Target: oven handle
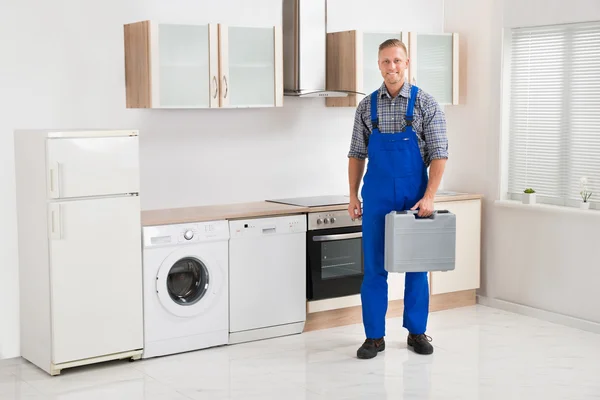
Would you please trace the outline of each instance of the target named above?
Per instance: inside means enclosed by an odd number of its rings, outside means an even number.
[[[362,237],[362,232],[357,232],[355,233],[337,234],[331,235],[327,235],[317,236],[313,237],[313,241],[317,242],[342,240],[347,239],[358,238]]]

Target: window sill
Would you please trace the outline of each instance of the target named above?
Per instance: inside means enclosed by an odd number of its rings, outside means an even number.
[[[582,209],[574,207],[543,204],[524,204],[520,201],[516,200],[497,200],[493,203],[498,207],[511,208],[525,210],[529,210],[542,212],[559,213],[576,214],[596,217],[600,217],[600,210],[596,209]]]

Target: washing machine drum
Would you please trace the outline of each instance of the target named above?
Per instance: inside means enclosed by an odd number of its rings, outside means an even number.
[[[199,301],[207,292],[209,285],[209,280],[208,271],[205,265],[198,260],[193,258],[185,258],[176,262],[169,271],[167,278],[167,291],[172,300],[178,304],[183,305],[192,305]]]
[[[211,305],[218,294],[221,286],[220,270],[213,261],[200,257],[171,254],[162,264],[158,271],[156,278],[156,291],[160,302],[164,308],[172,314],[181,317],[193,317],[206,311]]]

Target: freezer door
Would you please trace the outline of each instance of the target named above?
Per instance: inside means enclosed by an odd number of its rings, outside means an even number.
[[[53,360],[55,364],[143,348],[142,270],[141,251],[140,206],[139,196],[124,196],[113,198],[77,200],[51,203],[48,210],[49,228],[52,326]]]
[[[109,195],[139,192],[139,167],[138,136],[124,136],[120,137],[57,138],[51,138],[47,140],[47,182],[48,194],[50,198],[67,198]]]

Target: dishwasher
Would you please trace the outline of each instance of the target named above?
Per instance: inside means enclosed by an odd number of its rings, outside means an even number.
[[[302,333],[306,319],[306,232],[307,228],[306,215],[283,216],[233,220],[229,221],[230,234],[229,253],[229,343],[232,344]]]

